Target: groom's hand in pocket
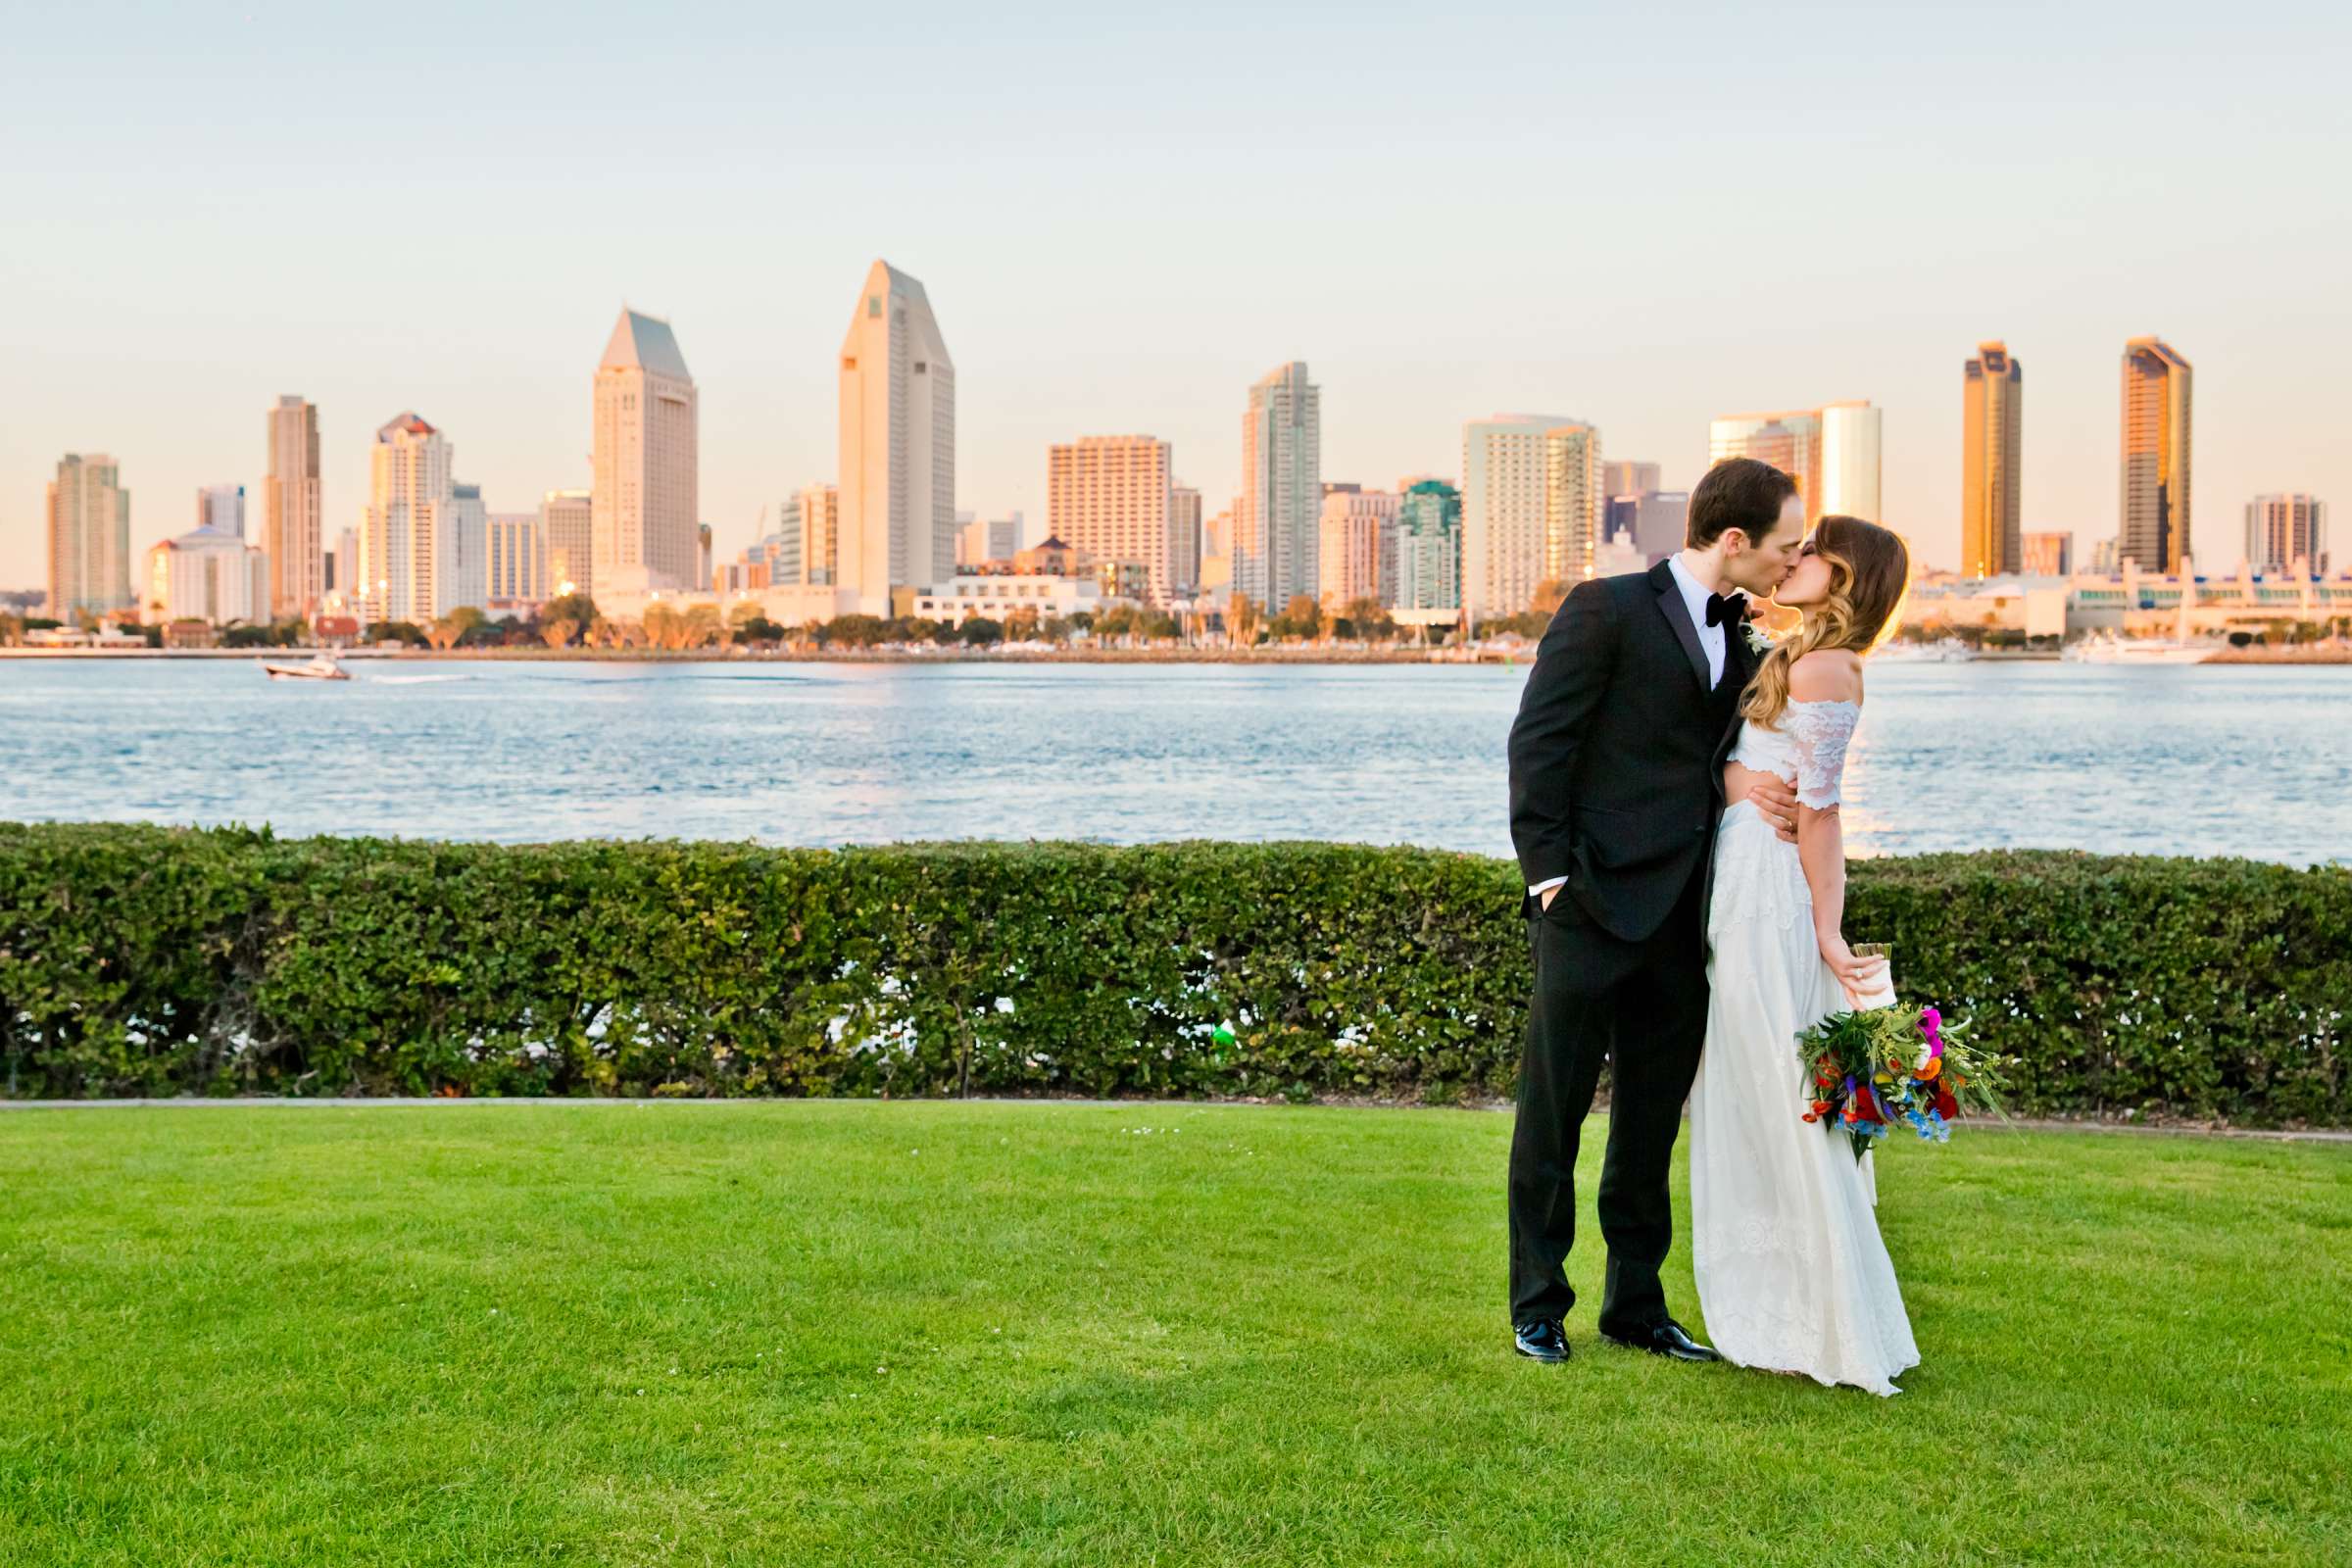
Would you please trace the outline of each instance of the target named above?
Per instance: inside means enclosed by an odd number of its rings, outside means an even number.
[[[1785,842],[1796,843],[1797,799],[1794,789],[1775,774],[1761,773],[1752,783],[1745,797],[1758,808],[1759,812]]]

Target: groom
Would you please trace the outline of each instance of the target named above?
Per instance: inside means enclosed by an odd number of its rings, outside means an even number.
[[[1646,571],[1579,583],[1545,630],[1509,740],[1509,821],[1525,883],[1536,978],[1524,1053],[1508,1179],[1511,1315],[1518,1353],[1553,1363],[1569,1357],[1563,1320],[1575,1298],[1563,1269],[1575,1230],[1574,1164],[1604,1058],[1611,1064],[1612,1102],[1596,1208],[1608,1257],[1598,1328],[1605,1339],[1687,1361],[1716,1358],[1669,1316],[1658,1273],[1671,1242],[1669,1159],[1704,1040],[1708,1002],[1704,933],[1715,828],[1724,806],[1721,766],[1736,738],[1738,699],[1757,661],[1742,632],[1748,595],[1768,596],[1794,565],[1803,539],[1804,510],[1790,476],[1761,462],[1735,457],[1712,467],[1690,496],[1686,549]],[[1795,797],[1773,781],[1752,797],[1785,837],[1793,839]]]

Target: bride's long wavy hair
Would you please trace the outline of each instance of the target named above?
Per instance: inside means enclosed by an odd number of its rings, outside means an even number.
[[[1790,674],[1795,661],[1820,648],[1845,649],[1866,656],[1896,629],[1908,587],[1908,548],[1894,532],[1857,517],[1836,514],[1821,517],[1810,540],[1810,550],[1828,564],[1832,579],[1822,604],[1806,607],[1805,619],[1796,633],[1781,641],[1763,661],[1743,693],[1741,715],[1764,726],[1777,722],[1788,705]]]

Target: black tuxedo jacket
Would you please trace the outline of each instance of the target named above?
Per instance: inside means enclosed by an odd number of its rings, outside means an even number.
[[[1723,807],[1722,766],[1736,739],[1738,699],[1757,663],[1739,625],[1727,626],[1725,678],[1710,690],[1706,656],[1667,562],[1645,572],[1581,582],[1561,605],[1542,640],[1509,739],[1509,811],[1515,851],[1527,885],[1567,876],[1560,898],[1571,898],[1602,930],[1624,941],[1642,941],[1659,929],[1692,877],[1710,871],[1716,824]]]

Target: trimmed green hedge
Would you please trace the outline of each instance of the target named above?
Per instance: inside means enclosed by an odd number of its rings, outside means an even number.
[[[0,1043],[7,1094],[18,1097],[280,1094],[660,1095],[1361,1095],[1438,1100],[1510,1093],[1530,974],[1511,863],[1454,853],[1320,844],[944,844],[810,852],[706,843],[569,843],[528,847],[273,837],[265,831],[0,824]],[[1849,931],[1894,944],[1904,993],[1972,1020],[1987,1043],[2021,1057],[2021,1111],[2156,1110],[2257,1124],[2348,1122],[2342,1029],[2352,1005],[2352,872],[2241,862],[1994,852],[1855,863]]]

